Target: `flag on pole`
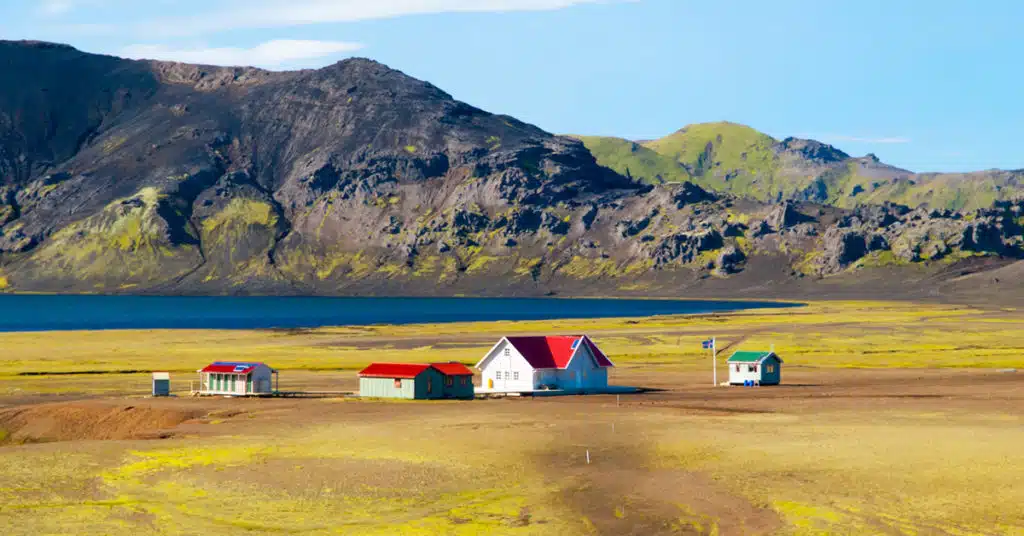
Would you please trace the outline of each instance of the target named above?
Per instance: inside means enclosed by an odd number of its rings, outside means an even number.
[[[703,349],[715,349],[715,339],[713,338],[703,341],[702,344]]]

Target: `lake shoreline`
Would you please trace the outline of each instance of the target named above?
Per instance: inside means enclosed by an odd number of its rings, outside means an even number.
[[[762,300],[729,300],[556,297],[545,298],[407,297],[186,296],[23,294],[0,294],[0,332],[34,332],[141,330],[288,330],[344,327],[518,321],[544,321],[650,317],[722,313],[758,309],[804,308],[805,303]]]

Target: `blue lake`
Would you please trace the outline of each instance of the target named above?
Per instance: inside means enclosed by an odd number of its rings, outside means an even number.
[[[133,329],[234,329],[307,328],[330,326],[460,322],[466,321],[541,320],[627,317],[722,312],[758,308],[794,307],[798,305],[766,302],[588,299],[504,298],[338,298],[316,297],[164,297],[130,296],[10,295],[0,295],[0,331],[35,331]]]

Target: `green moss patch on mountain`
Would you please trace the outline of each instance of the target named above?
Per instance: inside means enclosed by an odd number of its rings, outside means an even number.
[[[580,136],[601,164],[650,183],[692,181],[710,190],[728,193],[761,201],[810,201],[848,208],[866,204],[898,203],[913,207],[972,211],[992,207],[996,201],[1012,200],[1024,196],[1024,171],[987,171],[971,173],[914,173],[884,164],[872,155],[856,159],[834,147],[811,140],[790,138],[780,141],[746,126],[725,122],[691,125],[663,138],[641,144],[623,139]]]
[[[195,245],[175,243],[171,226],[161,214],[163,195],[154,188],[145,188],[132,197],[111,202],[101,213],[65,227],[53,235],[31,256],[29,264],[22,272],[31,271],[36,278],[74,284],[81,281],[90,281],[95,290],[108,290],[129,289],[139,285],[150,286],[180,277],[202,261]]]
[[[674,160],[636,142],[614,137],[582,136],[574,136],[582,141],[589,150],[597,157],[600,164],[610,168],[621,174],[654,184],[673,183],[691,180],[692,177],[686,167]]]

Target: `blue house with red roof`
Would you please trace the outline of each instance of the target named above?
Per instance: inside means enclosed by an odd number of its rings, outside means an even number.
[[[504,337],[492,348],[476,366],[481,372],[484,392],[508,393],[522,393],[553,390],[572,392],[605,392],[608,388],[608,371],[615,366],[590,338],[585,335],[570,336],[538,336]]]

